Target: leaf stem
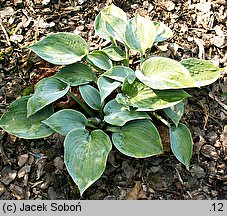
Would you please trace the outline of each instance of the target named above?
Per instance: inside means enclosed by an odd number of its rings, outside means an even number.
[[[129,67],[129,52],[130,50],[128,46],[125,46],[126,57],[125,60],[125,66],[128,67]]]
[[[116,40],[112,37],[110,38],[112,45],[117,46],[117,44]]]
[[[115,133],[113,132],[118,132],[119,131],[119,127],[115,126],[107,126],[106,131],[109,131]]]
[[[72,93],[69,91],[68,90],[67,95],[74,99],[89,116],[94,116],[94,113],[82,102]]]
[[[140,63],[142,64],[145,60],[145,59],[142,53],[140,53]]]
[[[152,113],[150,114],[159,120],[164,124],[169,127],[170,127],[170,123],[163,118],[161,116],[154,112],[150,112]]]

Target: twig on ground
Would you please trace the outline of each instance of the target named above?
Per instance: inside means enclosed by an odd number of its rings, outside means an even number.
[[[1,27],[4,34],[6,38],[7,42],[7,43],[10,47],[11,45],[10,39],[6,30],[4,27],[4,26],[1,19],[0,20],[0,27]]]

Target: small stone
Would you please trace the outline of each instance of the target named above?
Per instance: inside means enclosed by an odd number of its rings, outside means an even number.
[[[14,3],[15,7],[20,8],[24,7],[23,6],[23,0],[14,0]]]
[[[167,10],[167,11],[171,11],[175,9],[175,4],[171,1],[167,1],[165,2],[165,6]]]
[[[42,3],[42,5],[48,5],[50,2],[50,0],[43,0]]]
[[[204,178],[206,175],[204,169],[199,166],[195,164],[196,165],[192,165],[192,167],[190,171],[192,176],[194,177],[195,176],[198,178]]]
[[[27,154],[22,154],[24,155],[20,155],[18,158],[18,164],[21,168],[28,160],[29,155]]]
[[[5,7],[1,9],[0,10],[0,16],[1,18],[9,16],[12,16],[15,12],[13,8],[11,7]]]
[[[109,195],[105,197],[104,200],[117,200],[116,196],[112,195]]]
[[[135,174],[135,171],[133,167],[129,165],[126,161],[123,161],[122,164],[122,169],[124,172],[126,176],[126,177],[128,180],[133,178]]]
[[[19,170],[18,174],[18,178],[21,178],[25,176],[25,174],[29,173],[31,169],[31,165],[27,165],[23,167]]]
[[[16,170],[12,170],[10,166],[8,166],[4,168],[0,174],[0,180],[3,184],[8,185],[16,178],[17,172]]]
[[[0,197],[6,190],[3,184],[0,183]]]
[[[48,190],[48,194],[51,200],[56,200],[57,196],[56,190],[55,192],[53,188],[54,187],[49,187]]]
[[[218,196],[218,192],[213,190],[212,189],[211,194],[213,197],[217,197]]]
[[[63,170],[64,166],[64,163],[62,158],[60,157],[56,157],[54,160],[54,166],[59,170]]]
[[[205,145],[201,148],[201,152],[205,157],[215,160],[217,160],[219,156],[215,148],[216,147],[214,147],[210,145]]]
[[[21,187],[18,186],[14,184],[11,184],[10,187],[11,192],[12,190],[12,194],[16,199],[20,200],[24,199],[25,194],[25,190]]]
[[[220,5],[226,5],[227,3],[227,1],[225,0],[216,0],[216,3]]]
[[[82,5],[84,3],[88,1],[86,0],[78,0],[78,3]]]
[[[215,36],[212,38],[211,39],[211,44],[213,44],[217,47],[219,48],[223,48],[225,44],[225,37]]]

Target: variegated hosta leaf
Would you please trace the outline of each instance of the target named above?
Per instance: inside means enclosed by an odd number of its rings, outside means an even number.
[[[53,114],[53,107],[50,105],[37,112],[33,115],[27,118],[27,102],[30,97],[31,96],[26,96],[21,98],[20,98],[13,102],[9,107],[8,111],[3,114],[0,120],[0,127],[2,128],[9,133],[15,136],[26,139],[35,139],[47,137],[51,135],[54,131],[41,122],[46,119]]]
[[[221,69],[210,62],[206,60],[203,60],[194,58],[191,58],[181,61],[181,63],[184,67],[188,69],[192,77],[196,82],[198,86],[203,86],[208,85],[216,81],[220,76]]]
[[[95,20],[94,26],[95,28],[96,33],[102,38],[109,40],[112,38],[121,42],[124,43],[124,36],[126,27],[127,17],[125,12],[113,4],[107,7],[99,13]]]
[[[172,30],[163,23],[162,22],[158,22],[154,21],[153,23],[154,23],[156,29],[156,33],[155,42],[161,42],[166,40],[172,37],[173,35],[173,34]]]
[[[119,93],[116,98],[117,102],[122,104],[125,106],[131,106],[139,109],[136,110],[139,111],[153,111],[170,107],[178,103],[184,99],[185,98],[191,96],[182,90],[153,90],[139,81],[136,81],[132,84],[130,84],[125,81],[123,85],[123,93]]]
[[[176,127],[178,126],[179,122],[180,121],[182,116],[184,113],[184,103],[182,100],[181,102],[175,105],[165,109],[163,109],[164,113],[172,120]]]
[[[106,53],[109,58],[114,61],[120,61],[124,60],[126,56],[125,57],[125,52],[122,50],[117,46],[111,46],[104,48],[102,51]]]
[[[112,62],[109,58],[105,52],[101,51],[92,51],[94,52],[90,53],[86,56],[86,59],[90,64],[103,70],[107,70],[111,68],[112,66]]]
[[[33,51],[39,56],[49,62],[59,65],[65,65],[74,63],[79,61],[89,52],[89,48],[85,40],[78,35],[77,35],[70,33],[55,33],[57,34],[52,34],[48,36],[42,40],[28,47]]]
[[[193,146],[193,142],[191,134],[188,128],[184,124],[180,123],[177,127],[173,125],[170,128],[170,137],[171,147],[172,151],[176,157],[181,163],[185,165],[188,170],[189,170],[190,162],[190,160],[192,156]]]
[[[101,130],[95,130],[90,133],[85,129],[75,129],[70,132],[66,137],[64,143],[64,160],[68,171],[71,176],[75,182],[78,186],[81,196],[87,188],[93,184],[96,180],[100,178],[105,169],[108,155],[112,147],[111,141],[108,135]]]
[[[160,136],[157,129],[156,128],[153,123],[149,120],[136,120],[127,123],[123,126],[115,130],[117,131],[112,134],[112,139],[113,143],[120,152],[126,155],[137,158],[144,158],[160,154],[162,153],[163,149]]]
[[[57,100],[62,97],[68,92],[70,85],[65,83],[58,79],[54,77],[49,77],[51,78],[45,78],[41,80],[37,83],[35,87],[35,91],[32,97],[28,99],[27,108],[27,115],[30,116],[34,114],[46,106]]]
[[[197,83],[194,80],[191,76],[188,70],[180,63],[174,60],[168,58],[162,57],[152,57],[144,62],[142,65],[142,72],[140,71],[136,71],[136,75],[138,79],[146,85],[152,88],[153,89],[158,89],[162,90],[167,89],[176,89],[194,87],[198,87]]]
[[[133,82],[135,79],[135,73],[131,68],[123,66],[115,66],[113,67],[105,73],[102,75],[104,76],[112,79],[115,80],[122,82],[127,78],[127,79],[129,83],[133,83]]]
[[[75,64],[68,65],[62,68],[59,72],[54,75],[54,77],[59,79],[66,83],[70,84],[70,86],[76,86],[86,84],[91,81],[95,81],[94,82],[97,80],[96,76],[92,70],[89,66],[81,63],[73,63]]]
[[[95,88],[93,86],[87,85],[82,85],[84,86],[79,86],[79,90],[81,95],[83,99],[91,108],[95,110],[99,110],[101,109],[103,105],[101,101],[101,97],[99,91]]]
[[[156,29],[152,21],[147,18],[142,17],[139,15],[128,21],[126,28],[126,31],[125,36],[126,42],[129,47],[130,48],[139,52],[143,54],[145,54],[145,51],[149,48],[151,48],[155,40],[156,34]]]
[[[104,102],[105,98],[107,97],[116,89],[121,85],[121,83],[117,81],[113,81],[113,80],[103,76],[101,76],[100,78],[99,76],[97,83],[99,90],[101,99],[101,103]]]
[[[118,103],[117,102],[116,100],[110,100],[112,101],[108,102],[104,108],[104,113],[106,114],[104,118],[105,122],[106,122],[112,125],[119,126],[123,126],[126,122],[139,119],[149,119],[150,117],[144,112],[139,112],[131,110],[127,110],[129,109]]]
[[[86,124],[87,124],[87,120],[85,116],[81,113],[78,111],[71,109],[63,109],[65,110],[61,110],[55,113],[48,118],[43,121],[42,122],[51,128],[51,129],[60,134],[63,136],[65,136],[72,130],[77,128],[81,128],[84,129]]]

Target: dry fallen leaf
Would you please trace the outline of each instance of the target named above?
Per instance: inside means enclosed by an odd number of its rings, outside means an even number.
[[[223,132],[220,137],[220,141],[222,142],[222,149],[223,147],[225,157],[227,157],[227,125],[225,125]]]
[[[196,154],[199,154],[202,147],[206,142],[206,140],[201,136],[199,136],[199,141],[194,144],[194,150]]]
[[[142,188],[142,185],[140,181],[136,181],[135,184],[135,185],[127,195],[125,199],[128,200],[133,200],[146,199],[146,196]]]

